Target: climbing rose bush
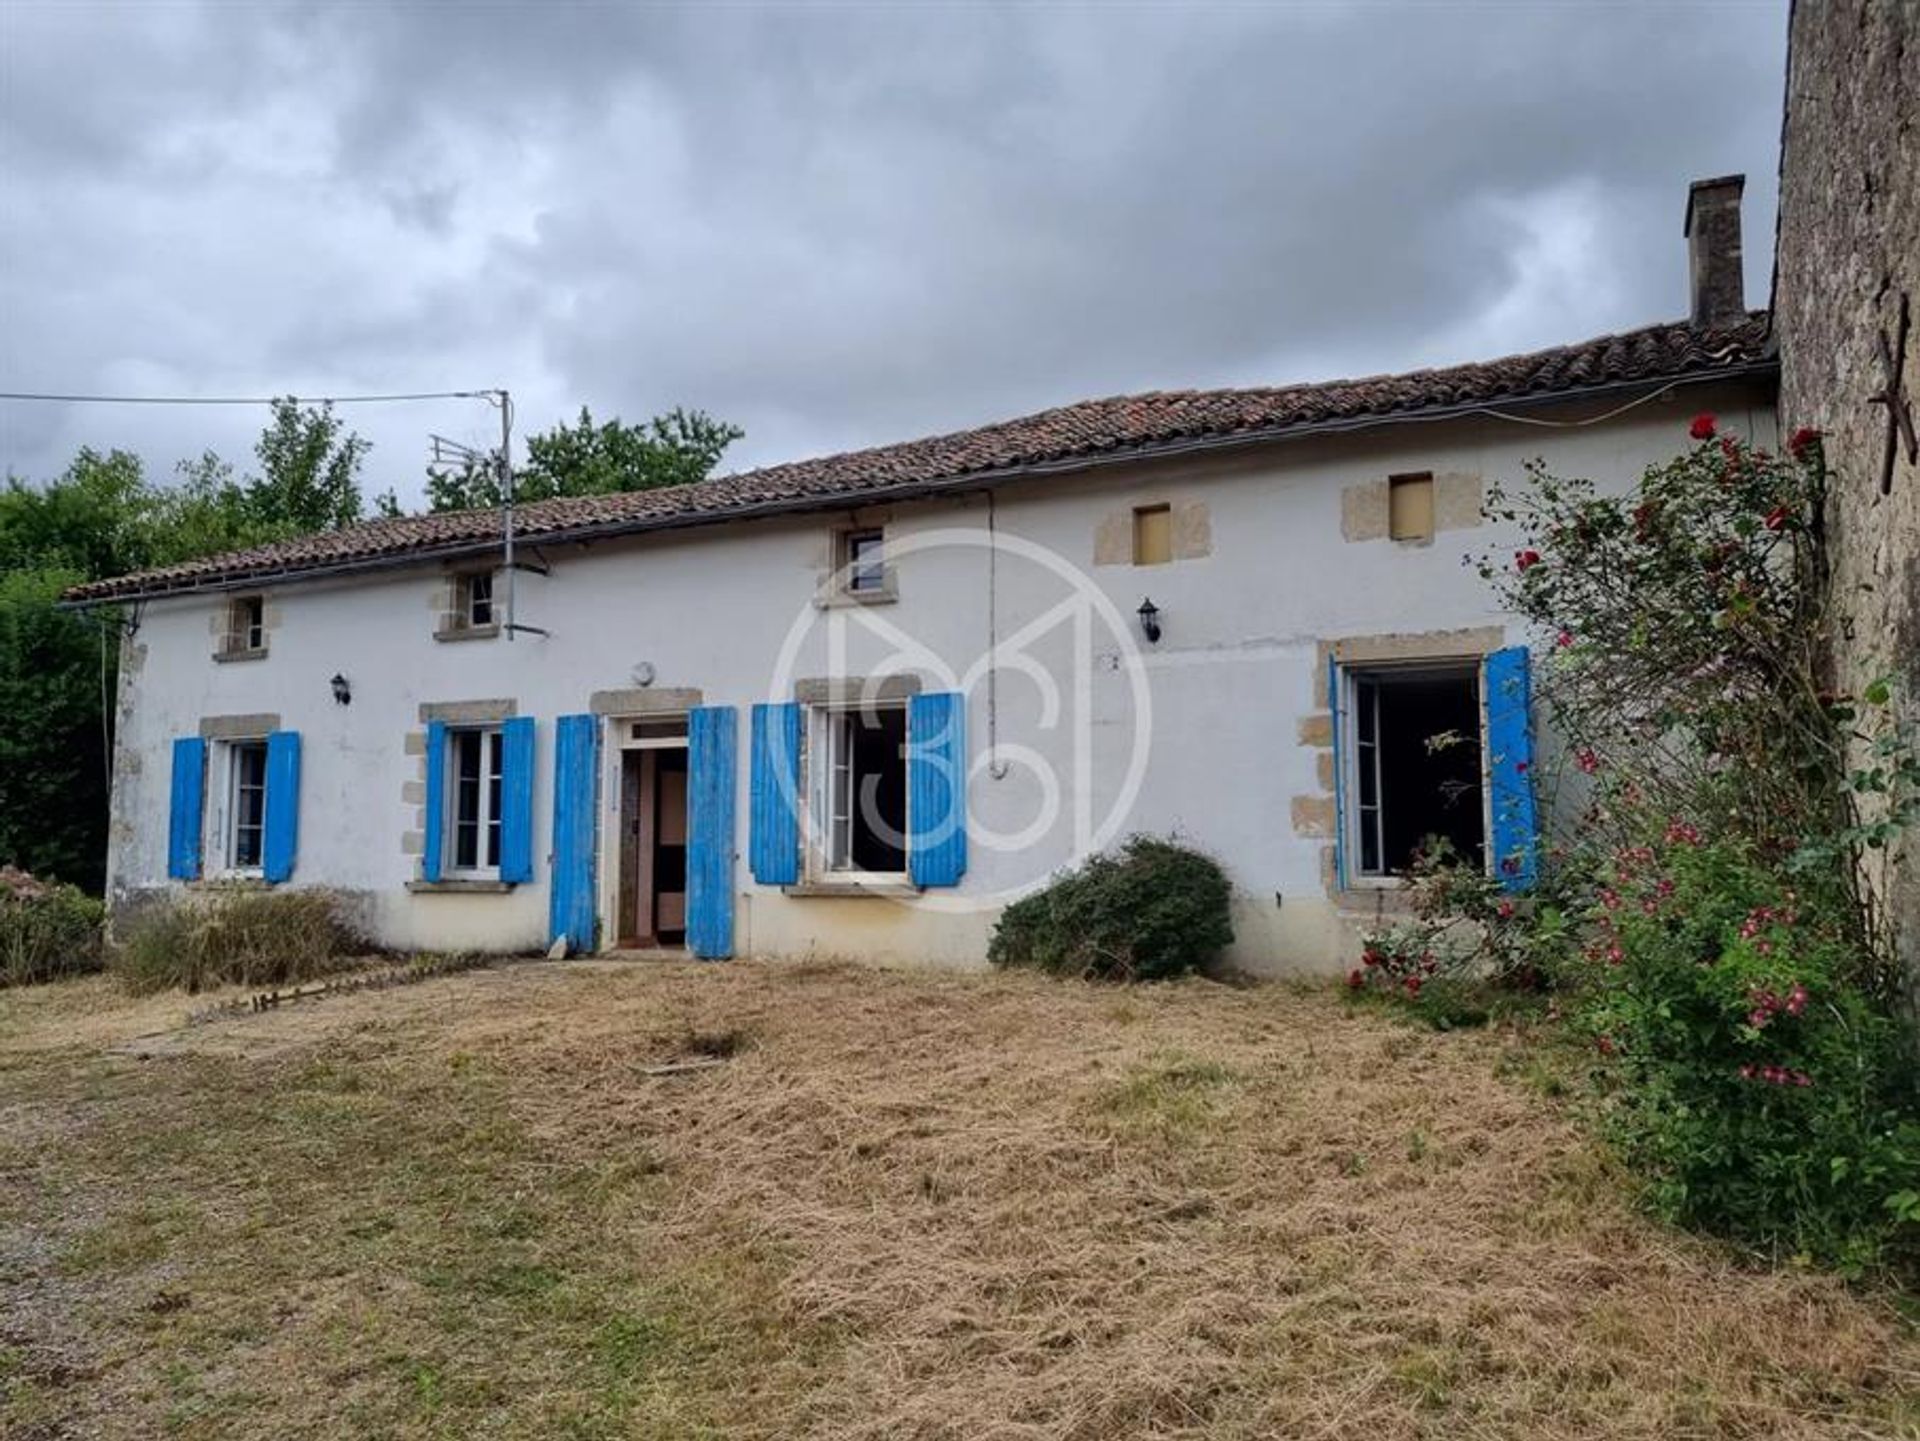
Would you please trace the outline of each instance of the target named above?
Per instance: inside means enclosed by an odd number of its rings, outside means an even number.
[[[1414,873],[1415,920],[1371,939],[1374,953],[1429,957],[1437,975],[1468,973],[1550,989],[1588,1059],[1595,1114],[1662,1214],[1772,1250],[1852,1270],[1913,1261],[1920,1252],[1920,1072],[1874,901],[1859,885],[1859,857],[1920,817],[1920,762],[1894,722],[1890,681],[1841,696],[1824,684],[1824,647],[1844,618],[1832,604],[1822,518],[1828,478],[1817,433],[1795,431],[1783,456],[1748,446],[1705,413],[1688,424],[1688,447],[1621,498],[1533,466],[1523,487],[1490,490],[1487,515],[1520,534],[1510,548],[1477,558],[1480,573],[1545,642],[1534,657],[1535,704],[1561,746],[1533,770],[1554,828],[1535,858],[1538,882],[1526,897],[1506,893],[1495,878],[1443,858]],[[1374,965],[1349,984],[1385,990]]]

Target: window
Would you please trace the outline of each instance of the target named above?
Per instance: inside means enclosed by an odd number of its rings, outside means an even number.
[[[267,747],[265,740],[233,741],[226,746],[228,781],[225,815],[226,820],[223,850],[227,870],[246,872],[257,871],[262,867],[266,789]]]
[[[1483,750],[1478,669],[1465,665],[1349,671],[1346,695],[1347,774],[1344,788],[1349,876],[1375,880],[1405,874],[1416,852],[1441,838],[1471,863],[1483,863],[1486,849],[1482,785]]]
[[[1389,536],[1396,541],[1432,540],[1434,533],[1434,482],[1430,472],[1389,476]]]
[[[254,655],[264,652],[266,645],[263,596],[254,595],[233,598],[228,604],[225,631],[220,652],[224,655]]]
[[[446,818],[448,870],[469,873],[498,870],[501,851],[501,807],[504,736],[499,728],[454,729],[448,733],[448,772],[450,791]]]
[[[1172,558],[1172,526],[1170,505],[1160,504],[1150,506],[1136,507],[1133,513],[1133,564],[1138,565],[1155,565],[1169,563]]]
[[[822,859],[828,872],[899,876],[907,871],[906,709],[900,705],[815,711],[815,754],[823,761],[816,779],[816,805],[825,822]]]
[[[494,601],[494,574],[491,570],[471,572],[457,576],[455,581],[456,625],[462,628],[485,628],[496,624]]]
[[[844,587],[849,593],[870,595],[884,592],[886,588],[886,571],[884,559],[884,532],[878,528],[844,532],[840,568],[844,576]]]

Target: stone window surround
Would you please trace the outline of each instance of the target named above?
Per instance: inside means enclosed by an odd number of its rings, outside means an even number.
[[[1142,494],[1131,497],[1124,505],[1103,514],[1097,523],[1094,538],[1093,563],[1096,567],[1110,566],[1158,570],[1162,565],[1207,558],[1213,551],[1209,502],[1164,494]],[[1169,561],[1137,566],[1134,554],[1136,513],[1165,504],[1171,515],[1171,545]]]
[[[224,595],[210,616],[209,627],[213,641],[212,658],[219,663],[247,662],[266,658],[269,652],[271,635],[281,625],[282,613],[279,603],[270,595],[261,591],[247,591]],[[257,598],[261,603],[261,645],[251,647],[236,643],[236,626],[236,609],[242,602]]]
[[[1341,489],[1341,536],[1346,543],[1387,540],[1398,546],[1416,548],[1431,546],[1439,533],[1474,528],[1482,525],[1481,507],[1484,495],[1484,478],[1479,472],[1406,470],[1380,475]],[[1390,502],[1392,480],[1431,474],[1433,489],[1432,534],[1394,540],[1391,535]]]
[[[426,814],[427,724],[435,721],[454,726],[496,725],[519,714],[515,698],[489,698],[457,701],[420,702],[418,709],[420,728],[406,733],[404,740],[405,753],[416,758],[413,777],[403,782],[401,798],[403,805],[411,808],[412,828],[402,833],[401,851],[418,866],[423,855],[426,827],[439,822]],[[405,884],[409,892],[419,894],[504,894],[516,888],[512,884],[481,878],[465,877],[429,881],[417,874]]]
[[[1429,662],[1478,662],[1507,643],[1504,627],[1499,625],[1429,632],[1372,634],[1320,641],[1316,647],[1314,672],[1318,707],[1298,719],[1297,743],[1314,752],[1317,790],[1290,798],[1290,819],[1295,836],[1321,840],[1321,881],[1324,894],[1339,903],[1371,906],[1375,911],[1400,909],[1402,886],[1392,878],[1376,880],[1363,887],[1340,887],[1336,864],[1336,831],[1339,823],[1338,786],[1333,713],[1326,708],[1325,688],[1331,665],[1360,666]]]
[[[473,564],[455,565],[449,564],[430,591],[429,608],[434,617],[433,638],[440,642],[462,642],[497,638],[503,631],[498,617],[500,603],[498,588],[499,566]],[[480,574],[489,574],[495,579],[495,592],[492,604],[496,619],[484,625],[468,624],[466,609],[462,603],[462,593],[466,579]]]
[[[854,591],[843,584],[849,559],[846,550],[849,537],[855,534],[877,530],[883,533],[883,556],[886,534],[890,528],[891,516],[888,511],[858,511],[831,526],[828,531],[826,556],[816,585],[814,604],[819,609],[891,604],[899,600],[898,572],[892,561],[883,561],[883,582],[877,590]]]

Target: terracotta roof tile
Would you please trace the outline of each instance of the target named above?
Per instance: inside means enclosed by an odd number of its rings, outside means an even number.
[[[668,489],[534,502],[516,508],[516,533],[528,541],[575,539],[715,521],[783,509],[796,510],[906,493],[1196,443],[1216,444],[1385,419],[1762,368],[1771,363],[1768,314],[1757,310],[1739,325],[1710,331],[1675,322],[1505,359],[1395,375],[1275,388],[1159,392],[1087,401],[961,432],[729,475]],[[333,531],[86,584],[66,592],[68,602],[94,602],[245,584],[484,551],[497,546],[502,523],[496,511],[480,510],[376,520]]]

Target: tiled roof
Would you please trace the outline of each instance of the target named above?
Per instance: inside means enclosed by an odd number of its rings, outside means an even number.
[[[1444,416],[1477,407],[1522,403],[1657,382],[1758,371],[1772,364],[1767,311],[1755,311],[1742,324],[1709,331],[1676,322],[1504,359],[1390,376],[1273,388],[1158,392],[1082,402],[971,430],[730,475],[669,489],[539,501],[515,508],[516,535],[530,542],[583,539],[777,512],[827,508],[1162,452],[1255,441],[1295,432],[1362,426],[1392,417]],[[239,585],[487,551],[500,545],[501,521],[496,511],[478,510],[386,519],[82,585],[66,593],[68,602],[95,602]]]

